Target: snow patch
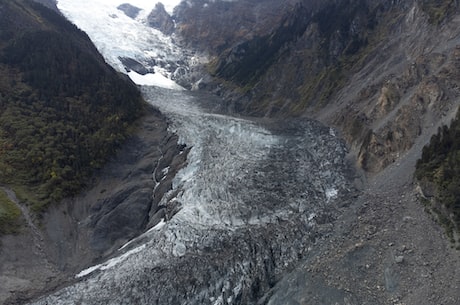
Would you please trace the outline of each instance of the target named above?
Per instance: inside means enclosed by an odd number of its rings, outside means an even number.
[[[128,75],[134,83],[138,84],[139,85],[147,85],[160,87],[168,89],[180,90],[184,90],[184,88],[180,86],[173,81],[167,78],[159,73],[151,73],[143,75],[140,74],[134,71],[129,71]]]
[[[162,218],[160,222],[156,225],[147,231],[145,234],[147,234],[154,231],[158,231],[162,229],[160,228],[163,228],[166,224],[165,220]]]
[[[95,271],[98,270],[106,270],[111,268],[124,261],[130,256],[143,250],[146,246],[146,244],[144,244],[140,246],[129,251],[118,257],[113,258],[102,264],[90,267],[82,271],[75,276],[76,278],[80,278],[90,274]]]

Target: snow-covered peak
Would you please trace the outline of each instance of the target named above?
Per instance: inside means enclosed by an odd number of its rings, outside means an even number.
[[[165,9],[169,14],[173,14],[173,10],[182,0],[157,0],[159,1],[152,0],[99,0],[95,0],[90,3],[102,3],[111,6],[116,7],[121,4],[128,3],[132,5],[140,8],[148,12],[152,10],[158,2],[160,2],[164,5]],[[62,0],[58,0],[59,3]],[[85,0],[80,2],[86,2]],[[78,0],[74,2],[79,2]]]
[[[179,88],[171,79],[178,69],[183,69],[184,56],[181,48],[175,45],[172,38],[165,35],[159,31],[148,26],[146,22],[146,17],[158,2],[162,2],[167,12],[171,14],[174,7],[179,4],[180,0],[165,0],[159,1],[141,0],[57,0],[58,8],[65,16],[82,30],[85,31],[109,64],[119,71],[131,75],[134,82],[169,88]],[[122,63],[122,58],[132,59],[141,64],[146,71],[142,78]],[[125,2],[142,9],[139,15],[134,19],[127,16],[117,7]]]

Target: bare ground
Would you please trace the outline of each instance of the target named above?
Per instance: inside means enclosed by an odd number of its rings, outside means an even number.
[[[419,193],[412,177],[417,159],[422,147],[417,146],[385,170],[374,176],[365,178],[359,196],[350,199],[351,203],[341,208],[342,213],[335,223],[334,234],[325,241],[320,242],[317,249],[313,248],[310,257],[303,266],[286,277],[290,285],[275,288],[275,290],[286,290],[282,294],[285,304],[379,304],[432,305],[436,304],[453,305],[460,304],[460,250],[455,249],[447,237],[442,227],[430,213],[426,211],[419,199]]]

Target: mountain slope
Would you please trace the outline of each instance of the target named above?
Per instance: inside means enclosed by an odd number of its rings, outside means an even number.
[[[370,173],[377,173],[396,161],[420,140],[425,144],[440,124],[448,124],[455,114],[459,103],[459,82],[460,70],[458,64],[460,39],[458,30],[459,8],[455,1],[431,1],[417,0],[400,2],[351,0],[338,1],[300,1],[276,8],[270,0],[259,4],[278,12],[275,16],[255,8],[247,12],[256,12],[266,17],[264,31],[255,31],[250,35],[235,36],[226,23],[221,27],[211,21],[213,31],[205,30],[190,15],[199,16],[212,10],[214,16],[226,11],[228,16],[241,15],[236,3],[210,2],[197,13],[199,1],[185,12],[177,11],[179,33],[186,35],[185,40],[194,45],[196,40],[219,33],[224,41],[230,41],[227,45],[212,44],[200,46],[215,56],[207,68],[220,86],[215,86],[217,94],[223,94],[229,101],[229,107],[235,111],[253,115],[278,117],[307,116],[318,119],[340,130],[355,154],[359,166]],[[188,28],[197,29],[189,35]],[[244,28],[247,22],[239,26]],[[233,8],[225,10],[225,6]]]
[[[86,35],[58,14],[30,1],[7,1],[1,3],[0,63],[1,77],[0,82],[1,102],[0,131],[2,147],[0,158],[0,182],[27,187],[26,193],[35,194],[30,198],[34,209],[38,210],[52,202],[56,202],[64,197],[76,194],[85,184],[94,171],[102,165],[128,135],[128,128],[142,114],[144,105],[140,95],[134,85],[107,66]]]
[[[454,109],[455,99],[459,94],[454,83],[458,72],[455,64],[457,53],[455,46],[459,43],[456,26],[458,10],[453,1],[409,1],[401,2],[349,0],[339,1],[298,1],[294,4],[279,7],[275,16],[256,9],[247,11],[266,17],[264,31],[256,31],[251,35],[226,34],[230,25],[213,23],[212,31],[201,26],[184,12],[177,11],[178,29],[192,45],[203,36],[221,35],[221,39],[229,41],[229,45],[217,45],[201,46],[215,56],[207,68],[225,88],[224,92],[237,111],[262,116],[309,116],[317,118],[340,129],[358,156],[361,166],[370,172],[378,172],[411,147],[420,130],[443,117],[442,113]],[[197,16],[210,11],[215,15],[226,10],[219,6],[237,6],[237,4],[217,2],[209,2],[198,14],[193,11],[200,5],[192,6],[188,12]],[[416,109],[420,110],[418,121],[407,124],[409,113]],[[269,1],[264,1],[259,4],[274,10],[278,8]],[[241,16],[239,9],[234,8],[226,14]],[[417,107],[418,96],[425,100]],[[190,35],[187,28],[197,28]]]
[[[232,42],[220,49],[215,45],[197,45],[214,56],[206,68],[214,78],[206,86],[227,100],[226,108],[241,114],[288,119],[294,116],[307,116],[336,128],[347,141],[357,166],[364,170],[366,180],[361,184],[362,194],[346,207],[327,246],[317,250],[266,294],[260,304],[425,304],[458,304],[460,300],[459,288],[458,233],[458,165],[457,140],[458,120],[448,127],[456,114],[460,103],[459,78],[460,16],[458,2],[449,0],[431,1],[420,0],[404,1],[352,0],[315,2],[298,0],[291,6],[276,10],[278,18],[263,15],[268,26],[254,35],[226,36],[230,25],[224,23],[224,29],[214,22],[212,29],[196,26],[200,23],[183,12],[177,14],[179,30],[195,27],[195,32],[188,32],[184,40],[193,45],[202,37],[220,33],[220,40]],[[207,1],[207,11],[219,16],[223,11],[215,1]],[[227,9],[226,14],[241,16],[240,12]],[[260,1],[260,5],[272,6],[271,1]],[[416,162],[418,167],[415,181]]]

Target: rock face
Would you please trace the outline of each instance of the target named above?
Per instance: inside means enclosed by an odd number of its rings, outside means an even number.
[[[131,58],[121,57],[119,59],[125,67],[125,68],[128,72],[132,70],[142,75],[144,75],[148,73],[152,73],[153,72],[152,70],[154,69],[149,69],[147,68],[142,64],[136,60]],[[153,65],[155,64],[153,63],[152,63]]]
[[[160,2],[155,5],[155,7],[149,15],[148,14],[147,20],[148,24],[152,27],[159,30],[166,35],[170,35],[174,32],[175,26],[174,22],[172,18],[166,11],[163,4]]]
[[[128,3],[126,3],[119,5],[117,8],[122,11],[129,17],[134,19],[135,18],[136,18],[141,10],[141,9]]]
[[[458,39],[458,6],[452,1],[442,1],[435,4],[420,0],[404,1],[294,1],[278,7],[269,0],[258,3],[276,13],[269,14],[256,5],[242,14],[238,6],[248,1],[204,3],[198,0],[189,5],[183,2],[176,12],[179,31],[190,44],[205,49],[216,56],[207,67],[211,74],[226,82],[214,86],[216,93],[225,95],[229,102],[229,108],[239,112],[263,116],[286,116],[309,115],[340,129],[357,156],[359,165],[368,172],[379,172],[413,147],[416,139],[426,141],[441,123],[449,122],[458,106],[458,90],[457,47],[460,43]],[[231,32],[225,20],[247,15],[247,19],[238,23],[241,30]],[[257,16],[263,16],[267,26],[259,26],[249,33],[244,31]],[[205,31],[197,17],[204,18],[213,25]],[[211,16],[225,15],[221,24],[204,14],[212,12]],[[198,41],[214,36],[213,42],[200,45]]]
[[[43,5],[55,11],[60,13],[56,5],[56,1],[54,0],[34,0],[34,1]]]
[[[42,229],[34,233],[27,230],[18,236],[6,236],[1,239],[0,255],[2,262],[0,272],[3,285],[0,289],[0,301],[10,304],[15,304],[21,299],[28,299],[40,291],[60,285],[65,278],[72,278],[76,273],[115,251],[128,241],[158,223],[164,216],[164,208],[158,205],[158,201],[172,186],[172,179],[183,164],[187,155],[184,146],[177,146],[177,137],[169,135],[163,116],[152,109],[141,122],[139,132],[131,138],[113,160],[100,172],[87,190],[79,196],[65,200],[47,211],[40,221]],[[37,253],[32,258],[29,253]]]
[[[181,35],[188,45],[208,52],[215,55],[244,41],[248,40],[257,36],[261,36],[269,33],[280,23],[284,16],[284,12],[292,7],[298,0],[292,0],[285,1],[267,0],[211,1],[207,0],[182,1],[175,9],[174,17],[177,23],[177,33]]]

